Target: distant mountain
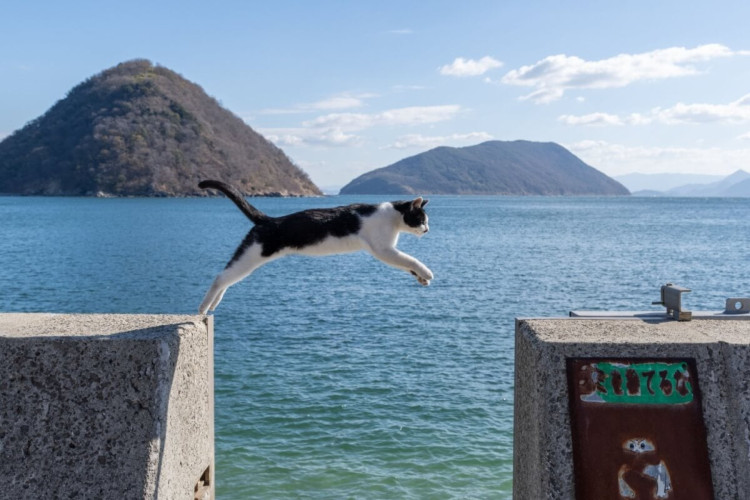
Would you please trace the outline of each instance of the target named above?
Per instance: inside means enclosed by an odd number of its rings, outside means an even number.
[[[524,141],[490,141],[478,145],[462,148],[440,147],[370,172],[355,179],[341,189],[341,194],[492,194],[515,195],[628,195],[628,191],[624,186],[586,164],[559,144]]]
[[[647,190],[656,191],[664,191],[689,184],[705,184],[721,181],[724,177],[720,175],[685,174],[675,173],[658,173],[652,174],[636,173],[624,174],[613,178],[621,183],[634,194],[639,191]]]
[[[706,184],[691,184],[670,189],[665,191],[665,195],[670,196],[699,197],[715,197],[738,196],[750,196],[750,189],[743,189],[741,184],[750,179],[750,174],[741,169],[732,174],[723,178],[719,181]]]
[[[750,179],[746,179],[730,186],[726,188],[724,192],[724,196],[731,197],[750,197]]]
[[[320,191],[301,170],[290,161],[284,153],[205,93],[202,88],[168,69],[144,60],[135,60],[120,64],[88,79],[74,88],[44,114],[0,142],[0,193],[51,195],[117,195],[162,196],[207,195],[196,186],[201,179],[213,178],[231,182],[248,195],[320,195]]]
[[[725,177],[719,177],[720,180],[702,184],[687,184],[663,191],[651,190],[641,190],[632,192],[634,196],[660,196],[683,197],[750,197],[750,173],[743,170],[739,170]]]

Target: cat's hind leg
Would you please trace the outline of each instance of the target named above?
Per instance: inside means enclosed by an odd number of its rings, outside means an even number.
[[[227,289],[232,285],[240,281],[249,275],[257,268],[273,259],[261,256],[261,249],[260,245],[251,245],[241,257],[231,263],[216,277],[204,298],[199,308],[200,314],[206,314],[209,310],[213,311],[221,301]]]
[[[224,287],[218,294],[214,299],[210,305],[208,309],[212,311],[215,310],[218,305],[221,301],[228,288],[229,287]]]
[[[215,278],[211,286],[204,297],[199,309],[199,314],[206,314],[209,310],[213,311],[221,300],[228,287],[232,284],[229,279],[225,270]]]
[[[199,307],[199,314],[206,314],[216,298],[222,295],[222,286],[220,280],[221,274],[215,278],[211,286],[205,295]]]

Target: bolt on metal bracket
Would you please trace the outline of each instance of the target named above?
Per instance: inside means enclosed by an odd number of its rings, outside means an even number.
[[[675,285],[670,283],[661,286],[661,300],[657,302],[652,302],[653,305],[662,305],[666,307],[667,315],[678,321],[692,321],[692,312],[687,310],[682,309],[681,299],[682,293],[691,292],[691,290],[687,288]],[[729,303],[727,303],[727,308],[729,307]]]
[[[745,314],[750,313],[750,298],[727,298],[725,308],[722,314]]]

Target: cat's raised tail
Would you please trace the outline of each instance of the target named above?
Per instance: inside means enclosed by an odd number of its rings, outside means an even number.
[[[209,188],[218,190],[224,193],[230,200],[234,202],[243,213],[255,224],[256,224],[269,219],[269,217],[248,203],[244,197],[236,188],[232,186],[217,180],[205,180],[200,182],[198,186],[202,189],[207,189]]]

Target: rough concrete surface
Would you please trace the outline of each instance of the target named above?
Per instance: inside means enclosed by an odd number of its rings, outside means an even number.
[[[21,499],[62,498],[126,498],[193,499],[196,484],[209,468],[209,487],[213,498],[213,326],[209,317],[197,316],[126,315],[0,314],[0,469],[4,496]]]
[[[571,430],[566,372],[566,358],[595,357],[600,358],[692,358],[696,360],[715,499],[750,499],[750,321],[710,320],[694,320],[690,322],[662,321],[644,321],[637,319],[602,319],[560,318],[556,319],[519,319],[516,324],[514,472],[514,500],[573,499],[575,495]]]

